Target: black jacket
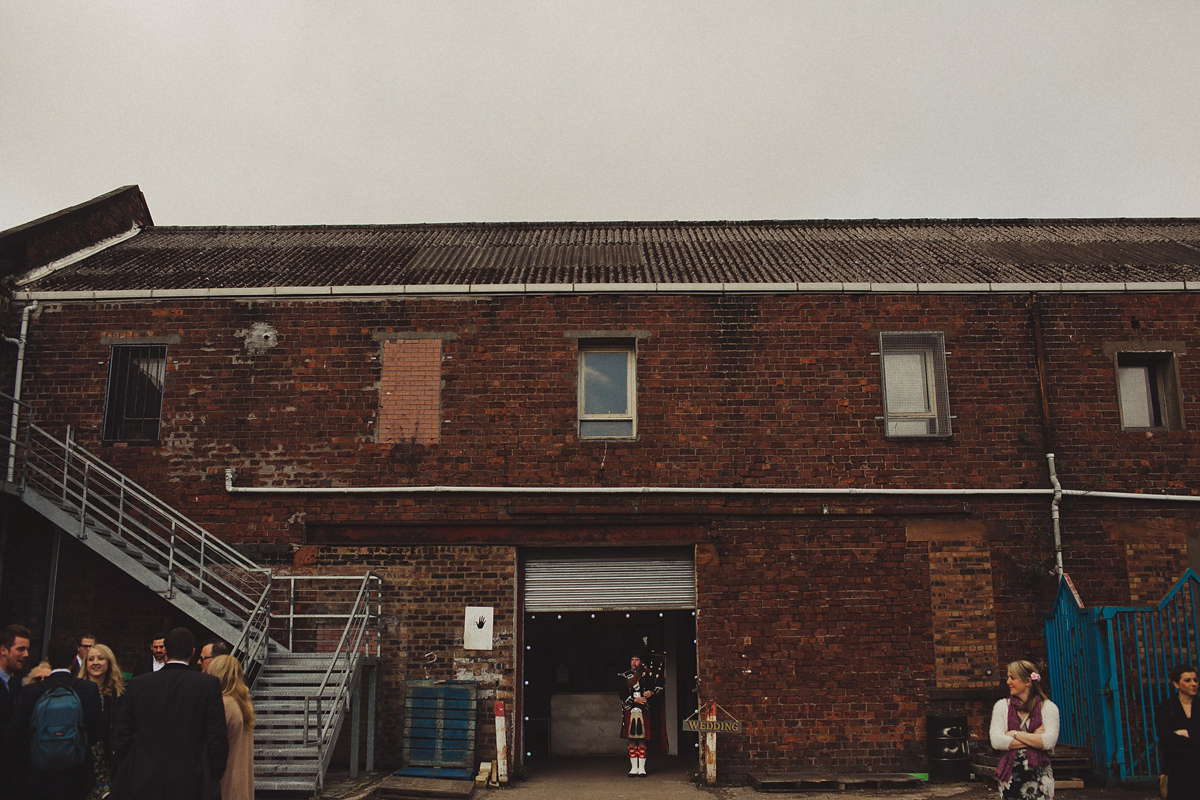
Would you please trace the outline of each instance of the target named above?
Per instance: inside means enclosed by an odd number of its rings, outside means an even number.
[[[31,724],[34,707],[38,699],[51,688],[65,686],[72,688],[80,698],[83,714],[83,720],[89,743],[97,741],[104,736],[104,723],[100,697],[97,686],[89,680],[75,678],[67,671],[56,671],[40,681],[25,686],[17,698],[9,733],[9,737],[21,776],[20,781],[21,791],[15,794],[21,798],[63,800],[84,797],[91,786],[93,777],[90,746],[87,750],[85,763],[79,767],[57,772],[45,772],[32,769],[30,762]]]
[[[11,722],[15,708],[15,700],[21,689],[21,677],[12,674],[7,690],[0,681],[0,774],[6,777],[0,781],[0,800],[10,800],[19,788],[7,778],[16,772],[18,763],[8,738]]]
[[[158,672],[137,676],[129,683],[119,708],[112,742],[114,762],[113,793],[115,797],[143,800],[216,800],[220,795],[220,781],[226,766],[228,743],[220,685],[217,679],[177,662],[167,664]]]
[[[1187,717],[1177,695],[1173,695],[1156,707],[1155,718],[1163,770],[1168,776],[1168,800],[1177,800],[1181,798],[1192,800],[1200,796],[1200,705],[1193,705],[1191,718]],[[1180,729],[1189,731],[1187,738],[1173,732]]]

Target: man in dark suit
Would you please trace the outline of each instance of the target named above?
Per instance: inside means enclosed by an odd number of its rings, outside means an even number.
[[[165,638],[167,662],[161,670],[136,677],[130,682],[119,710],[113,737],[114,773],[113,796],[141,800],[217,800],[220,796],[220,781],[226,766],[228,742],[220,684],[216,678],[191,669],[190,662],[195,653],[194,635],[186,628],[175,628]]]
[[[15,701],[20,692],[21,678],[29,653],[31,634],[29,630],[19,624],[12,624],[0,631],[0,776],[0,800],[10,800],[17,792],[11,777],[16,771],[18,762],[10,745],[6,740],[6,734],[15,709]]]
[[[137,659],[132,675],[135,677],[143,674],[159,671],[166,662],[165,633],[155,633],[150,640],[148,653],[144,654]]]
[[[89,680],[74,677],[70,669],[75,653],[75,645],[69,641],[52,643],[47,655],[52,671],[41,681],[29,684],[18,696],[10,731],[23,779],[17,796],[31,800],[82,800],[93,785],[93,769],[90,743],[102,739],[104,732],[103,711],[97,685]],[[46,693],[58,687],[70,688],[78,697],[82,708],[83,728],[87,738],[84,743],[83,760],[78,766],[63,769],[37,770],[30,761],[31,741],[38,733],[32,730],[31,724],[37,702]]]
[[[71,667],[72,672],[77,675],[86,663],[87,656],[90,649],[96,642],[95,636],[89,633],[81,636],[77,650],[77,655]]]
[[[201,649],[197,662],[201,672],[207,673],[209,664],[213,658],[222,655],[230,655],[232,649],[229,643],[218,637],[208,640]]]

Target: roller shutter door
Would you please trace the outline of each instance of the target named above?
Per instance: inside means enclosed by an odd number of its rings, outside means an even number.
[[[690,610],[696,607],[695,577],[693,559],[690,552],[641,556],[530,556],[525,562],[525,612],[607,610]]]

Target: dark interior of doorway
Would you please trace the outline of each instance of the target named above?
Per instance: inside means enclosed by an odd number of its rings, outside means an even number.
[[[551,698],[556,693],[619,693],[625,685],[620,675],[629,669],[630,656],[668,652],[668,633],[673,629],[672,651],[675,655],[678,719],[668,719],[667,724],[679,732],[682,718],[692,714],[697,704],[695,689],[696,659],[694,611],[670,611],[527,612],[524,620],[523,755],[530,760],[546,759],[550,754],[550,718]],[[680,732],[678,753],[685,755],[695,753],[696,735]],[[619,737],[620,719],[613,720],[613,737]]]

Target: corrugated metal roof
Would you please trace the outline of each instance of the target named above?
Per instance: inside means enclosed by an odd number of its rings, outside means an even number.
[[[865,283],[882,284],[996,284],[1200,281],[1200,219],[1115,220],[886,220],[659,223],[520,223],[319,227],[148,227],[135,237],[19,286],[26,291],[202,290],[235,287],[423,286],[535,284]]]

